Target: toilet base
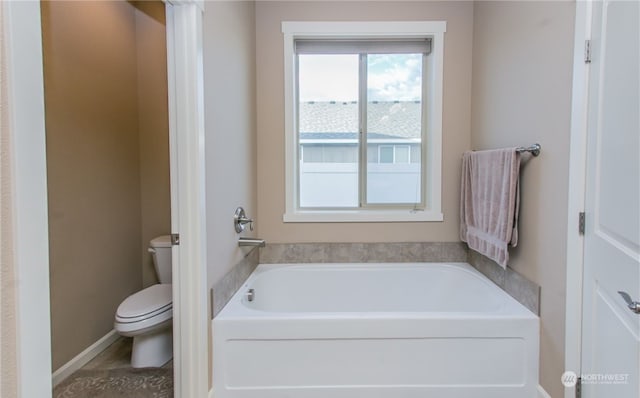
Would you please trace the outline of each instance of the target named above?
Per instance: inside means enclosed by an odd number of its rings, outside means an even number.
[[[133,343],[131,361],[132,368],[156,367],[160,367],[173,358],[173,345],[172,330],[170,327],[147,333],[138,335],[133,338]]]

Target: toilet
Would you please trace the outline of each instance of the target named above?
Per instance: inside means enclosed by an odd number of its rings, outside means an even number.
[[[171,239],[170,234],[151,239],[149,251],[152,255],[155,270],[159,280],[159,284],[148,287],[126,298],[119,306],[116,313],[114,325],[115,330],[122,336],[133,337],[133,343],[131,361],[131,366],[135,368],[154,367],[160,367],[169,361],[173,355],[172,326],[172,283]]]

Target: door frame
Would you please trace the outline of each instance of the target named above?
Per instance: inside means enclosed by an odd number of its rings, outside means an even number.
[[[204,130],[203,35],[204,2],[200,0],[165,0],[166,6],[167,59],[169,119],[171,200],[171,218],[172,232],[179,235],[180,243],[172,249],[173,264],[172,269],[173,295],[174,397],[207,397],[209,389],[209,356],[206,246]]]
[[[6,265],[14,267],[13,289],[15,300],[15,319],[1,319],[15,323],[16,340],[15,353],[16,363],[15,376],[16,390],[19,397],[50,397],[52,387],[50,325],[49,266],[49,251],[46,160],[43,73],[40,5],[39,1],[5,1],[0,4],[2,8],[2,32],[5,44],[7,114],[9,127],[9,159],[11,170],[9,199],[11,207],[11,229],[14,263]]]
[[[16,383],[19,397],[51,397],[52,387],[49,279],[46,148],[40,1],[9,1],[2,3],[2,28],[6,44],[7,90],[11,148],[13,225],[16,308]],[[208,393],[208,320],[207,313],[204,160],[204,112],[202,50],[202,18],[205,6],[203,0],[165,0],[167,11],[167,34],[171,160],[172,198],[172,232],[182,234],[181,246],[172,250],[178,260],[173,266],[174,294],[174,352],[178,354],[174,363],[175,397],[206,397]]]
[[[578,0],[576,4],[574,47],[573,79],[569,166],[567,236],[566,277],[565,347],[565,370],[581,375],[583,290],[584,252],[584,237],[578,232],[579,214],[585,210],[588,110],[590,64],[585,62],[585,41],[591,39],[592,13],[593,4],[591,0],[583,1]],[[575,398],[575,387],[565,387],[564,398]]]

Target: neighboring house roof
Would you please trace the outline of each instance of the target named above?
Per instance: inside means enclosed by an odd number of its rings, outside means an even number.
[[[358,133],[346,133],[326,132],[308,133],[302,132],[299,139],[304,140],[358,140]],[[367,133],[368,139],[396,139],[400,138],[404,139],[406,137],[401,137],[384,134],[372,133]]]
[[[335,102],[304,102],[300,104],[299,110],[300,134],[305,138],[345,138],[344,133],[356,134],[358,130],[358,104],[354,102]],[[379,138],[417,138],[421,136],[421,103],[412,101],[386,102],[368,102],[367,107],[368,116],[367,125],[367,131],[371,138],[374,133]],[[308,133],[313,133],[314,137],[304,137]],[[340,137],[335,136],[340,133]]]

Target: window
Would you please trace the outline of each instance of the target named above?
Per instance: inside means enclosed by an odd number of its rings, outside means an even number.
[[[442,221],[440,176],[442,107],[442,59],[445,22],[284,22],[285,52],[286,203],[284,222],[424,221]]]
[[[388,145],[382,145],[378,147],[379,156],[378,154],[378,163],[394,163],[394,146]]]
[[[378,145],[378,163],[411,163],[410,159],[411,147],[408,145]],[[418,144],[416,145],[416,149],[420,149]]]

